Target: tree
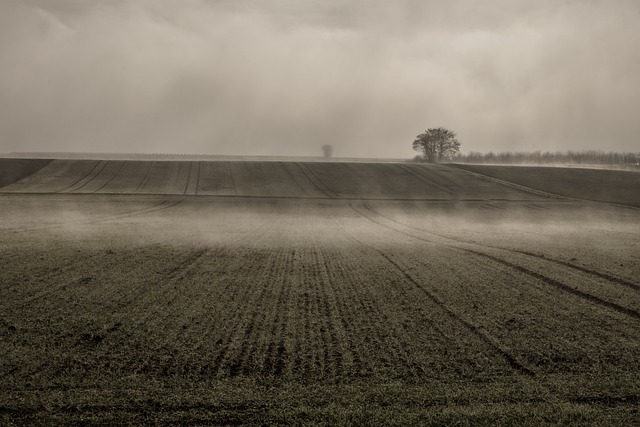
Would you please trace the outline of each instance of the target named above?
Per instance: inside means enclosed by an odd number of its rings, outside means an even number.
[[[333,146],[329,144],[324,144],[326,145],[322,145],[321,148],[323,152],[323,157],[326,159],[328,159],[332,157],[333,153]]]
[[[428,129],[423,133],[417,136],[413,143],[413,149],[417,151],[422,152],[424,160],[433,163],[450,159],[454,156],[459,153],[461,143],[457,140],[455,132],[449,130],[441,127]]]

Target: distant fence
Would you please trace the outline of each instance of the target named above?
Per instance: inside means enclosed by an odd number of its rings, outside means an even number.
[[[451,161],[455,163],[492,164],[520,164],[543,165],[571,165],[600,166],[615,166],[625,168],[640,168],[640,153],[622,153],[598,151],[594,150],[592,151],[540,152],[542,151],[524,152],[490,152],[486,153],[472,152],[455,156]]]

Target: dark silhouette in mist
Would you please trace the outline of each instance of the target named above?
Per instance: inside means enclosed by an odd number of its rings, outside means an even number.
[[[425,161],[432,163],[436,163],[441,161],[450,159],[460,152],[460,143],[456,137],[456,133],[441,127],[436,128],[430,128],[423,133],[417,136],[413,143],[413,149],[422,153],[422,156]]]
[[[330,159],[333,155],[333,146],[329,144],[323,144],[321,148],[323,152],[323,157],[326,159]]]

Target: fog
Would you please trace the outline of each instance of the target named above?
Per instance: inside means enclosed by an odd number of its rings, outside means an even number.
[[[634,0],[604,1],[555,1],[493,0],[489,1],[347,0],[178,1],[160,0],[4,0],[0,6],[0,151],[168,152],[255,155],[321,155],[321,144],[333,144],[336,157],[411,157],[411,140],[427,127],[444,126],[457,131],[465,151],[604,149],[618,151],[637,151],[640,128],[640,40],[638,27],[640,3]]]

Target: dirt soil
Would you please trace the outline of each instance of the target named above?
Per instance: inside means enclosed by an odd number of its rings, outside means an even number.
[[[583,199],[626,204],[640,207],[640,172],[615,170],[569,168],[555,167],[472,165],[464,165],[460,164],[455,167],[494,178],[559,195]]]
[[[6,159],[0,158],[0,188],[20,180],[33,174],[51,162],[51,160],[41,159]]]
[[[572,200],[489,180],[447,166],[401,165],[280,165],[258,170],[249,162],[189,163],[71,163],[51,164],[0,194],[0,424],[274,425],[281,424],[344,425],[631,425],[638,421],[640,381],[640,209]],[[182,188],[182,194],[131,194],[134,188],[172,193]],[[102,193],[109,185],[129,194]]]

